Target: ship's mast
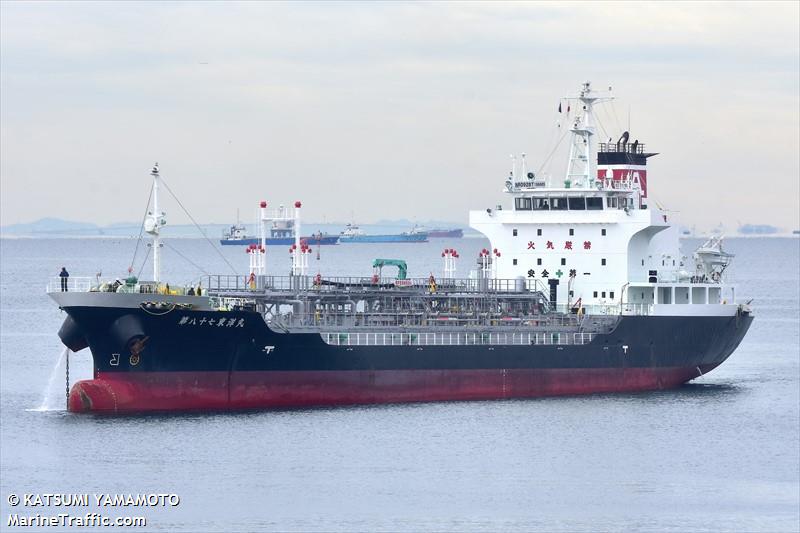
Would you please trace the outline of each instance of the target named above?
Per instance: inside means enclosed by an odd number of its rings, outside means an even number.
[[[160,241],[160,227],[166,224],[165,218],[165,214],[159,210],[158,196],[159,190],[159,172],[158,163],[156,163],[151,171],[151,175],[153,178],[153,208],[148,217],[145,224],[145,231],[152,236],[153,240],[152,244],[153,252],[153,280],[160,283],[160,249],[162,245]]]
[[[295,201],[294,222],[295,244],[298,250],[301,244],[301,229],[300,210],[302,205],[300,201]]]
[[[593,105],[598,102],[611,101],[613,97],[610,92],[600,93],[591,90],[590,82],[586,81],[577,97],[566,97],[567,102],[582,106],[577,111],[570,130],[572,134],[569,161],[565,179],[575,183],[580,183],[587,187],[593,187],[596,179],[596,136],[593,113]]]

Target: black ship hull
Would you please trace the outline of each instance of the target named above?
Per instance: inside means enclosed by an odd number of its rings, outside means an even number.
[[[89,345],[94,361],[94,378],[76,383],[70,392],[69,409],[76,412],[129,413],[153,411],[228,410],[296,406],[510,398],[650,390],[676,387],[717,367],[735,350],[751,324],[752,315],[741,311],[733,316],[621,316],[611,332],[594,335],[587,344],[504,344],[416,345],[411,334],[404,345],[331,345],[318,333],[280,333],[272,330],[255,311],[171,311],[163,314],[139,308],[73,307],[65,309],[70,317],[60,333],[66,345],[76,350]]]

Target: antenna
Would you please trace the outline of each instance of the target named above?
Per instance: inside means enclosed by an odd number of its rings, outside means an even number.
[[[628,116],[627,132],[631,131],[631,106],[629,103]]]
[[[596,132],[594,124],[593,108],[595,104],[613,100],[613,95],[605,92],[596,92],[591,89],[591,85],[588,81],[583,83],[580,91],[577,96],[568,96],[562,99],[576,103],[577,110],[569,131],[572,135],[568,165],[565,180],[565,186],[571,182],[583,187],[592,187],[596,179],[596,157],[595,140]]]

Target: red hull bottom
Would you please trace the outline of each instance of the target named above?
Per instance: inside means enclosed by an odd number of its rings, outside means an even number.
[[[76,382],[69,395],[70,412],[133,413],[161,411],[240,410],[267,408],[359,404],[498,399],[655,390],[675,387],[711,370],[715,365],[696,368],[524,369],[434,370],[251,372],[174,372],[102,374],[95,379]]]

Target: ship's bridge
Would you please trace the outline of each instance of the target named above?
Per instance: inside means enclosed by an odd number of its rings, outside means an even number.
[[[470,212],[470,226],[484,234],[491,242],[492,256],[479,262],[477,274],[515,279],[537,280],[548,285],[554,302],[565,306],[579,300],[584,303],[603,304],[619,301],[631,283],[651,283],[655,280],[678,279],[683,275],[676,230],[669,225],[667,212],[657,206],[648,206],[646,163],[656,153],[647,152],[645,145],[630,139],[630,132],[624,132],[617,142],[594,143],[595,133],[586,117],[592,111],[590,102],[585,109],[584,118],[576,121],[572,129],[574,138],[567,171],[562,178],[548,177],[528,171],[524,153],[519,174],[515,157],[502,190],[512,198],[512,203]]]
[[[505,183],[505,192],[515,196],[514,209],[520,211],[575,211],[613,209],[647,209],[647,185],[646,163],[648,158],[658,154],[645,152],[645,145],[635,141],[629,144],[627,131],[617,143],[601,143],[597,155],[597,167],[596,176],[585,174],[568,174],[561,187],[533,173],[523,171],[523,179],[517,178],[514,167]]]
[[[580,189],[566,188],[516,188],[509,192],[515,197],[513,206],[515,211],[602,211],[606,209],[635,209],[640,205],[637,199],[637,191],[615,183],[607,189],[601,187],[593,189],[585,188]]]

